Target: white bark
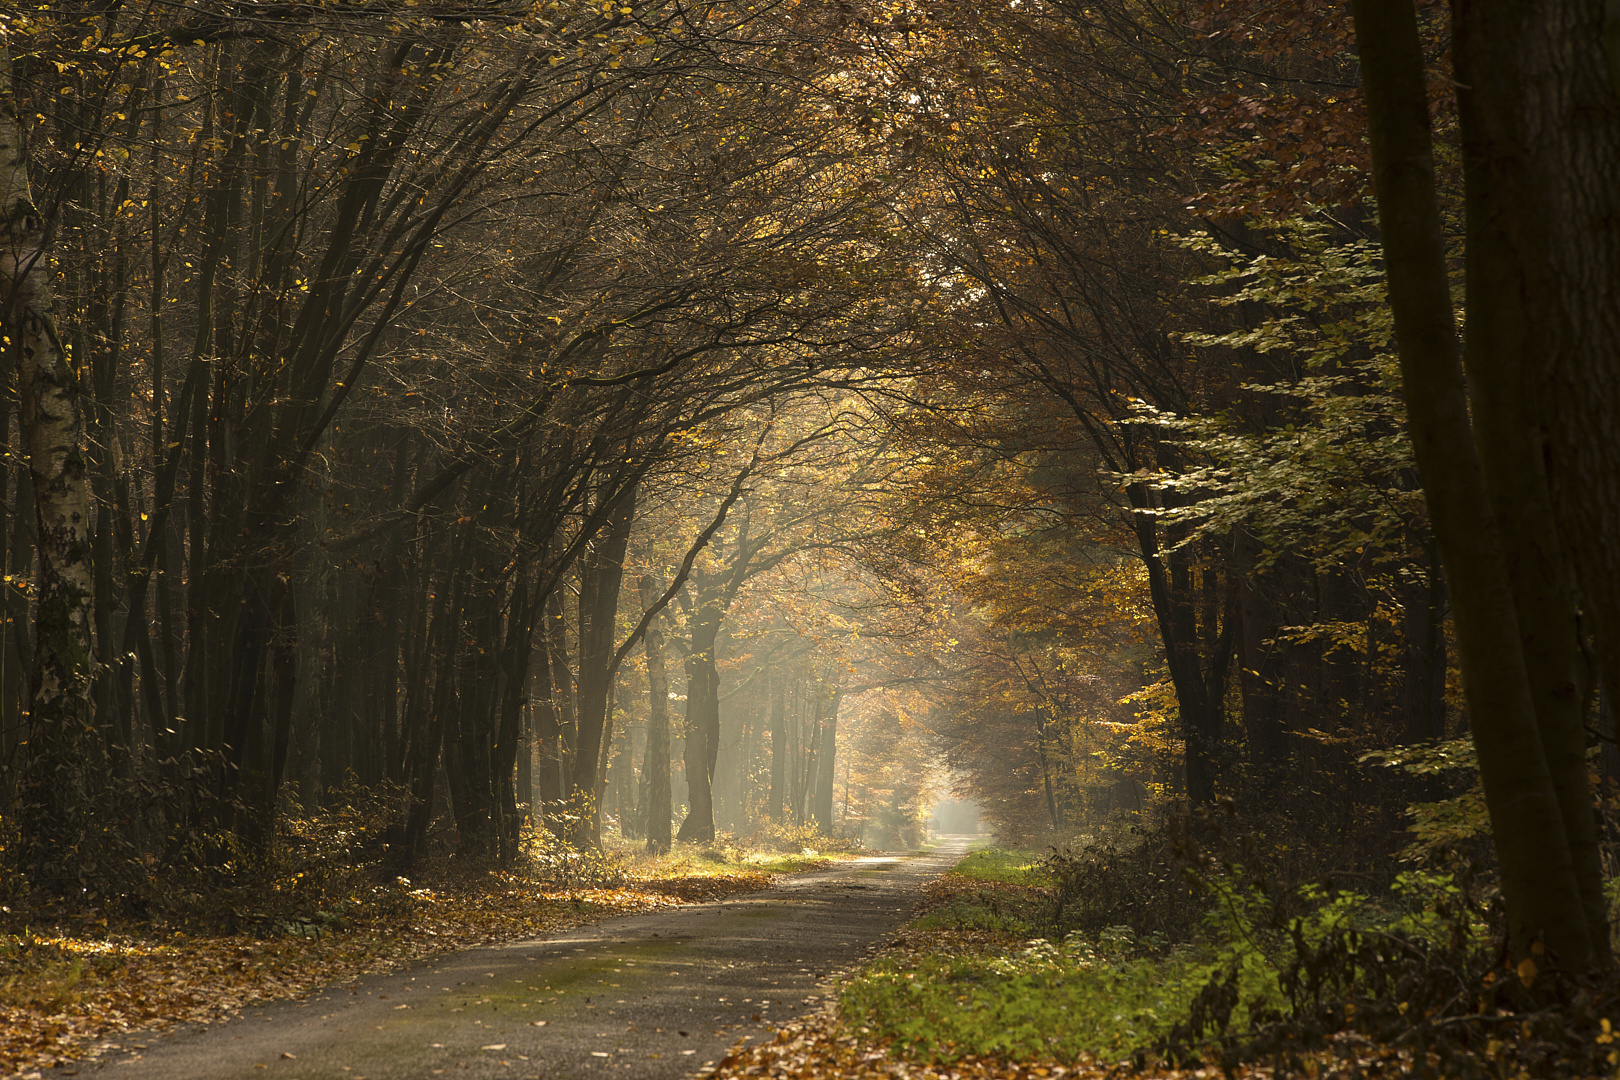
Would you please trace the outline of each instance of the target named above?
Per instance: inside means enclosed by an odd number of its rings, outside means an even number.
[[[89,727],[92,651],[90,505],[78,380],[52,318],[51,262],[45,249],[45,225],[32,199],[23,134],[14,94],[9,50],[0,45],[0,338],[15,369],[24,449],[33,483],[40,573],[34,585],[36,605],[36,645],[28,740],[29,778],[33,793],[23,815],[34,845],[54,845],[75,840],[77,803],[84,736]]]

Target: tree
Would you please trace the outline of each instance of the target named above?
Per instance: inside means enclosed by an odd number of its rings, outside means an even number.
[[[23,790],[20,794],[24,870],[38,887],[48,891],[65,890],[93,867],[98,853],[90,843],[92,804],[91,773],[98,748],[92,740],[91,690],[95,652],[92,630],[94,579],[90,540],[91,517],[79,375],[55,324],[50,278],[54,268],[46,242],[46,220],[34,202],[13,77],[10,43],[0,39],[0,258],[0,331],[15,377],[20,422],[32,490],[39,572],[34,584],[34,664],[29,680]]]
[[[1585,762],[1581,698],[1571,677],[1577,647],[1567,551],[1591,547],[1551,532],[1573,521],[1612,537],[1620,520],[1571,509],[1569,488],[1551,487],[1542,464],[1558,441],[1557,390],[1533,376],[1526,354],[1534,341],[1576,371],[1593,364],[1577,337],[1615,342],[1613,316],[1594,315],[1577,303],[1555,303],[1547,283],[1575,269],[1612,277],[1617,239],[1611,226],[1573,238],[1559,216],[1570,208],[1550,196],[1570,181],[1525,185],[1526,134],[1533,130],[1565,149],[1558,168],[1578,168],[1588,151],[1567,148],[1562,123],[1515,97],[1528,70],[1539,70],[1544,90],[1593,104],[1596,119],[1590,134],[1611,142],[1620,126],[1595,30],[1603,19],[1595,5],[1570,5],[1523,19],[1492,3],[1459,6],[1457,62],[1467,168],[1468,345],[1460,356],[1455,336],[1416,15],[1409,0],[1358,0],[1353,8],[1362,63],[1383,245],[1415,454],[1451,589],[1472,731],[1497,850],[1514,954],[1527,960],[1542,944],[1565,969],[1583,973],[1608,964],[1608,942]],[[1581,476],[1592,487],[1580,496],[1604,504],[1620,484],[1620,473],[1601,469]],[[1608,599],[1601,575],[1580,575],[1585,608],[1600,608]],[[1507,98],[1461,80],[1482,77],[1486,63],[1507,88]],[[1526,301],[1538,295],[1554,306],[1537,320]],[[1568,68],[1546,67],[1548,56],[1573,49]],[[1575,44],[1582,21],[1593,31],[1592,45]],[[1532,241],[1528,228],[1555,230]]]

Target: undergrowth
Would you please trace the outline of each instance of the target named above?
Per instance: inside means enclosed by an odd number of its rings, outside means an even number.
[[[842,992],[841,1011],[862,1033],[873,1033],[911,1054],[949,1063],[968,1057],[1070,1061],[1103,1055],[1121,1056],[1167,1033],[1200,990],[1212,967],[1194,962],[1185,949],[1165,950],[1158,941],[1140,942],[1123,927],[1094,944],[1076,936],[1060,944],[1036,937],[1017,947],[972,947],[887,956],[869,967]]]
[[[1559,974],[1552,959],[1516,969],[1503,966],[1497,897],[1467,859],[1422,859],[1382,887],[1357,891],[1325,879],[1285,883],[1267,874],[1264,853],[1228,810],[1171,821],[1129,846],[1103,844],[1053,851],[1039,863],[1014,850],[975,851],[933,889],[932,902],[893,948],[849,981],[841,992],[840,1013],[847,1026],[913,1058],[945,1063],[978,1057],[1020,1062],[1128,1062],[1140,1068],[1217,1067],[1229,1075],[1259,1065],[1274,1075],[1390,1075],[1581,1077],[1615,1073],[1620,1063],[1620,996],[1609,982],[1576,981]]]

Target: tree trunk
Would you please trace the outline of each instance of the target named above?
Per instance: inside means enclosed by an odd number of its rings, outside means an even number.
[[[833,803],[835,775],[837,718],[841,702],[841,691],[834,689],[828,694],[818,756],[819,767],[814,800],[814,816],[821,834],[828,837],[833,836]]]
[[[1577,688],[1580,653],[1575,580],[1558,535],[1546,471],[1546,440],[1530,406],[1529,357],[1535,352],[1527,333],[1523,278],[1505,230],[1510,209],[1502,205],[1484,163],[1500,149],[1481,137],[1476,96],[1467,85],[1458,88],[1466,156],[1467,270],[1465,367],[1482,466],[1500,530],[1532,703],[1596,953],[1606,954],[1608,939],[1597,834],[1586,764],[1585,703]],[[1467,74],[1472,57],[1466,47],[1459,51],[1459,75]],[[1474,66],[1471,77],[1494,77]]]
[[[531,670],[530,704],[534,737],[536,741],[537,780],[534,786],[534,798],[537,804],[532,810],[537,824],[542,824],[557,837],[563,833],[560,814],[566,788],[564,781],[565,750],[550,653],[549,634],[543,629],[536,637],[537,648]]]
[[[1132,484],[1127,491],[1135,509],[1133,524],[1148,575],[1150,594],[1165,650],[1167,667],[1176,693],[1184,751],[1184,776],[1188,798],[1196,805],[1208,805],[1215,799],[1219,767],[1218,752],[1224,733],[1224,686],[1232,650],[1233,636],[1230,613],[1223,628],[1206,627],[1206,641],[1200,644],[1194,601],[1194,570],[1186,549],[1163,553],[1155,520],[1147,513],[1149,496],[1141,484]]]
[[[600,795],[605,777],[604,744],[611,740],[611,719],[609,715],[613,674],[611,664],[615,649],[617,609],[627,547],[637,501],[636,485],[632,484],[614,495],[599,537],[594,542],[581,573],[579,604],[579,662],[578,735],[570,798],[576,823],[572,839],[577,846],[597,846],[600,841]]]
[[[91,747],[85,733],[91,729],[93,587],[89,486],[83,449],[84,425],[78,378],[58,336],[52,312],[51,262],[44,248],[44,222],[33,204],[21,124],[16,109],[9,49],[0,44],[0,226],[0,321],[15,371],[23,443],[33,487],[39,574],[34,586],[37,614],[23,790],[20,797],[21,861],[37,888],[62,893],[78,884],[91,826]]]
[[[785,682],[780,674],[772,674],[770,684],[771,766],[768,814],[771,821],[780,825],[784,820],[786,767],[788,759],[786,744],[786,729]]]
[[[1503,543],[1474,439],[1454,332],[1445,250],[1436,194],[1421,50],[1412,0],[1352,0],[1365,90],[1382,240],[1414,452],[1451,593],[1471,725],[1496,842],[1513,955],[1528,958],[1533,941],[1542,941],[1566,969],[1590,969],[1596,959],[1561,809],[1538,727]],[[1502,434],[1481,430],[1482,441]]]
[[[1527,421],[1520,411],[1513,438],[1531,435],[1536,505],[1508,504],[1515,492],[1498,494],[1499,515],[1517,511],[1537,538],[1517,552],[1511,530],[1507,546],[1517,599],[1530,590],[1547,598],[1542,616],[1521,628],[1537,713],[1599,964],[1608,961],[1608,939],[1585,764],[1585,703],[1578,691],[1577,633],[1569,616],[1578,584],[1582,620],[1592,629],[1601,676],[1610,688],[1620,684],[1620,490],[1620,381],[1613,362],[1620,351],[1620,153],[1620,52],[1615,51],[1616,11],[1598,0],[1563,0],[1532,6],[1459,0],[1455,6],[1458,79],[1473,75],[1486,81],[1459,87],[1469,169],[1469,283],[1476,275],[1476,216],[1496,302],[1505,302],[1522,346],[1513,363],[1514,386],[1502,388],[1504,424],[1529,400],[1536,411]],[[1551,510],[1548,521],[1531,516]]]
[[[677,834],[677,839],[705,843],[713,841],[715,834],[712,782],[719,741],[719,679],[715,651],[723,611],[721,584],[715,575],[695,571],[692,578],[696,591],[690,647],[686,662],[687,680],[684,768],[689,794],[688,813]]]
[[[644,767],[648,788],[645,823],[647,851],[654,854],[667,853],[672,845],[671,736],[669,710],[669,687],[664,655],[665,645],[662,614],[649,622],[643,641],[649,688],[649,707],[645,761]],[[658,599],[658,590],[649,577],[642,577],[639,586],[640,599],[644,608],[651,606]]]

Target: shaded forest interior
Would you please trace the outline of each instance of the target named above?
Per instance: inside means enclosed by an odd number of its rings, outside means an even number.
[[[423,3],[56,6],[3,12],[5,467],[0,470],[0,899],[161,919],[174,892],[269,880],[324,816],[370,821],[344,855],[389,876],[439,860],[473,867],[745,836],[914,846],[939,798],[970,798],[1003,842],[1054,847],[1052,874],[1088,934],[1144,920],[1185,936],[1205,909],[1166,899],[1182,872],[1252,874],[1273,897],[1337,882],[1376,896],[1414,871],[1464,880],[1534,1009],[1575,992],[1536,972],[1609,972],[1619,757],[1605,680],[1620,678],[1612,372],[1615,229],[1617,107],[1596,4],[1562,3],[1540,23],[1489,2],[1457,15],[1431,3],[1043,3]],[[1511,87],[1567,80],[1580,137]],[[1455,73],[1507,71],[1489,92]]]

